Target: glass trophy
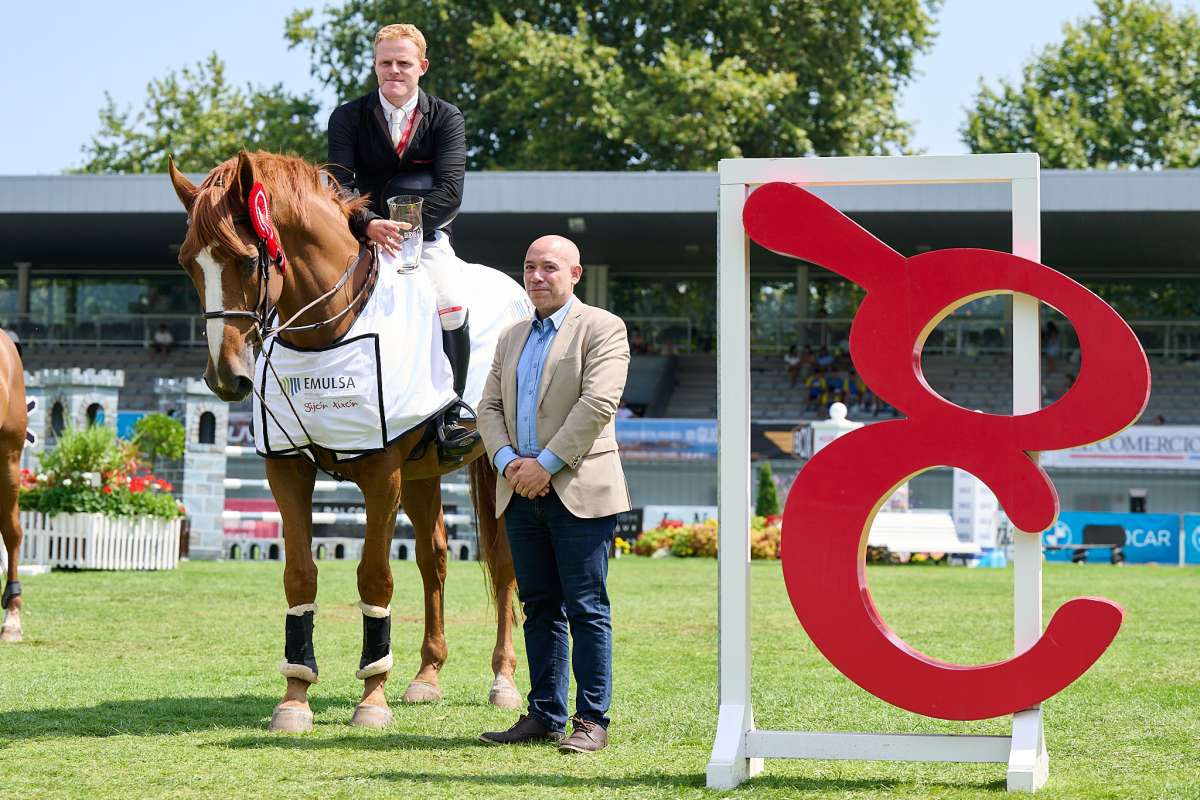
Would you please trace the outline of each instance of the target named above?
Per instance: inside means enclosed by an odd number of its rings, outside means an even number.
[[[414,195],[400,195],[386,199],[390,220],[405,223],[408,227],[400,232],[403,239],[399,255],[398,274],[405,274],[413,272],[419,268],[423,243],[422,208],[422,198]]]

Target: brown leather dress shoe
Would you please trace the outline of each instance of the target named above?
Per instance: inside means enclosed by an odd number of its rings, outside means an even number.
[[[608,738],[606,729],[598,723],[575,715],[571,720],[573,725],[572,733],[560,742],[559,747],[560,752],[567,753],[589,753],[598,751],[606,747],[608,743]]]
[[[542,742],[549,742],[558,743],[562,738],[562,734],[551,730],[543,725],[540,721],[529,715],[522,714],[515,724],[505,731],[495,732],[485,732],[479,737],[480,741],[490,745],[523,744]]]

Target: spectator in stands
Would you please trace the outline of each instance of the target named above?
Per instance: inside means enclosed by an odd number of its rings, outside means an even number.
[[[795,387],[799,379],[802,366],[802,360],[797,346],[793,344],[785,355],[784,359],[790,387]]]
[[[154,350],[156,354],[163,357],[167,357],[174,343],[174,339],[166,324],[162,323],[154,334],[153,339]]]
[[[815,411],[824,407],[828,400],[828,383],[824,368],[818,366],[812,375],[807,378],[804,385],[808,389],[806,410]]]
[[[816,361],[816,367],[823,369],[828,369],[832,367],[835,360],[833,356],[826,347],[822,347],[819,352]]]
[[[1043,351],[1045,356],[1047,373],[1053,373],[1056,368],[1056,364],[1061,352],[1061,342],[1058,328],[1053,321],[1048,321],[1043,331],[1042,337]]]
[[[627,405],[625,399],[622,397],[619,402],[615,415],[616,419],[624,419],[633,418],[637,416],[633,410]]]
[[[860,381],[863,387],[860,405],[860,411],[864,414],[870,411],[877,417],[879,400],[865,383]]]
[[[839,370],[836,366],[827,372],[827,379],[826,379],[829,395],[828,402],[846,402],[847,388],[847,377],[844,371]]]
[[[866,392],[866,388],[865,384],[857,374],[855,369],[852,366],[848,371],[845,377],[845,401],[848,406],[852,408],[857,407],[862,408],[864,404],[864,397]]]
[[[806,378],[812,373],[816,366],[816,356],[812,349],[811,345],[806,344],[801,353],[801,378]]]
[[[649,347],[646,339],[640,327],[634,327],[629,334],[629,345],[631,354],[636,355],[644,355],[649,353]]]
[[[1166,421],[1165,416],[1160,414],[1155,416],[1153,423],[1155,425],[1165,425]]]

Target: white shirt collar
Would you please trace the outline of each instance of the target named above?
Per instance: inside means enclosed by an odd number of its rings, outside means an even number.
[[[377,90],[386,118],[391,121],[393,112],[398,108],[389,101],[381,90]],[[400,109],[403,113],[403,119],[411,116],[419,98],[419,89]]]

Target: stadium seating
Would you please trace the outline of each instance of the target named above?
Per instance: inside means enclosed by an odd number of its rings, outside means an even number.
[[[154,379],[161,377],[170,378],[201,377],[206,363],[206,351],[199,348],[175,348],[165,356],[161,356],[148,349],[137,347],[100,347],[88,345],[26,346],[23,353],[25,369],[31,372],[42,369],[66,369],[74,367],[99,369],[124,370],[125,382],[120,395],[120,410],[140,411],[157,409],[158,401],[154,391]]]
[[[1007,354],[977,356],[927,356],[923,363],[926,380],[944,397],[962,406],[993,413],[1009,413],[1012,392],[1011,363]],[[1151,424],[1160,415],[1167,424],[1200,424],[1200,362],[1151,358],[1152,396],[1140,423]],[[825,410],[806,411],[807,392],[800,384],[791,389],[782,356],[777,355],[756,355],[751,358],[752,418],[759,421],[825,418]],[[717,387],[716,383],[717,361],[714,353],[679,356],[675,390],[663,416],[686,418],[711,418],[716,416]],[[1043,405],[1047,405],[1067,391],[1076,366],[1059,361],[1054,372],[1043,374]],[[851,408],[851,418],[888,418],[894,415],[890,409],[862,412]]]
[[[177,347],[164,357],[139,347],[27,346],[24,355],[26,370],[75,367],[125,370],[125,386],[121,393],[122,410],[149,410],[157,408],[153,379],[160,377],[201,377],[207,352],[200,348]],[[715,418],[717,410],[717,357],[712,352],[672,356],[634,356],[631,365],[628,401],[649,416],[684,418]],[[923,363],[927,381],[946,398],[962,406],[995,413],[1007,413],[1012,390],[1010,362],[1004,354],[976,356],[928,356]],[[1149,424],[1161,416],[1167,424],[1200,424],[1200,362],[1152,358],[1152,397],[1141,422]],[[824,418],[826,410],[806,410],[807,393],[801,384],[791,388],[781,355],[754,355],[751,360],[752,418],[761,421]],[[1060,360],[1054,372],[1043,375],[1044,406],[1061,396],[1068,387],[1075,367]],[[878,414],[851,408],[852,419],[890,418],[894,412],[882,408]]]

